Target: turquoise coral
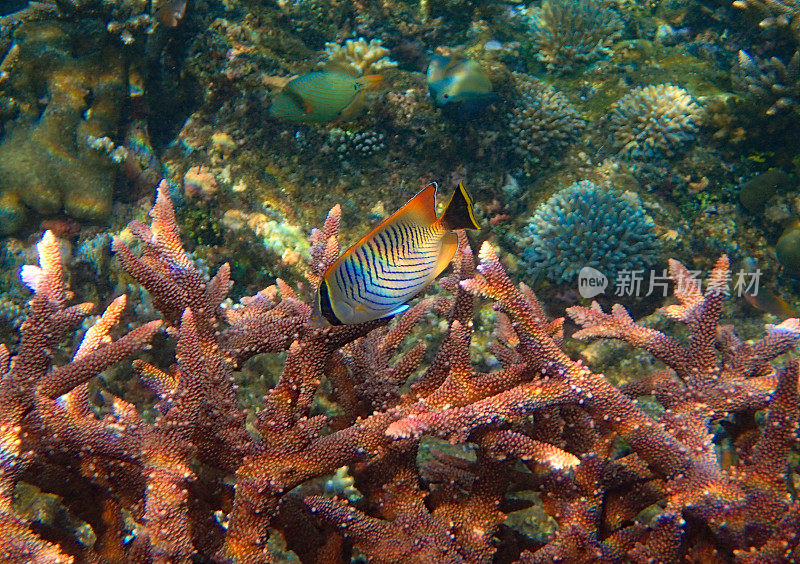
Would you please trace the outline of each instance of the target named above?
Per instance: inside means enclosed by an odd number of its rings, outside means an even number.
[[[560,283],[573,281],[583,267],[592,267],[613,278],[620,272],[640,270],[653,263],[658,255],[654,232],[655,222],[645,211],[638,196],[634,193],[599,187],[590,181],[580,181],[558,192],[539,206],[528,223],[521,244],[524,249],[522,263],[530,272],[541,271],[553,282]]]

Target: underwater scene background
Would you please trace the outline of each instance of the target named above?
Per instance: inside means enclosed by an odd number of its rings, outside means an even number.
[[[800,562],[800,452],[797,445],[800,284],[800,3],[796,0],[423,0],[413,1],[287,0],[8,0],[0,2],[0,562],[377,562]],[[446,270],[397,316],[339,325],[341,305],[319,295],[350,245],[360,274],[339,294],[365,300],[364,277],[406,288],[410,274],[385,267],[399,253],[419,247],[422,232],[450,243],[425,242]],[[470,222],[454,223],[442,212],[462,182]],[[431,182],[438,182],[437,219],[409,201]],[[382,238],[391,216],[414,219]]]

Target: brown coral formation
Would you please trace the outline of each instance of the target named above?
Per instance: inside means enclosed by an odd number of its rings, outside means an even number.
[[[515,90],[515,104],[511,107],[507,116],[509,133],[511,144],[523,162],[526,172],[530,174],[542,163],[548,163],[560,157],[572,145],[576,143],[587,124],[565,95],[543,82],[523,73],[512,73]]]
[[[451,296],[422,300],[387,329],[385,320],[355,326],[319,327],[300,291],[281,281],[233,307],[221,305],[230,287],[230,269],[225,264],[208,280],[183,249],[165,184],[161,183],[150,226],[134,221],[129,228],[139,241],[138,253],[119,240],[113,244],[123,268],[148,290],[176,347],[175,365],[161,367],[138,360],[133,365],[158,398],[157,417],[147,420],[121,398],[109,398],[100,416],[85,387],[88,379],[149,341],[161,323],[153,321],[112,342],[110,334],[125,304],[119,297],[87,334],[72,361],[54,368],[50,351],[86,314],[86,305],[69,307],[54,237],[47,234],[40,245],[41,267],[26,267],[22,277],[35,292],[15,355],[0,350],[0,444],[4,450],[0,470],[0,548],[9,562],[40,554],[51,561],[174,562],[204,561],[254,563],[286,560],[276,552],[281,545],[306,562],[348,562],[357,552],[375,562],[643,562],[714,558],[744,562],[786,561],[800,557],[800,507],[787,490],[787,462],[797,423],[798,361],[775,367],[772,362],[800,341],[800,323],[796,318],[768,328],[763,339],[747,344],[719,322],[729,271],[726,257],[719,259],[703,293],[678,261],[670,264],[677,302],[663,311],[689,328],[688,346],[667,334],[638,325],[620,305],[607,314],[597,306],[572,308],[568,313],[583,327],[576,337],[621,339],[661,360],[667,367],[619,388],[564,352],[563,319],[549,319],[529,287],[512,284],[489,243],[482,246],[477,267],[463,233],[451,275],[439,281]],[[91,525],[98,540],[83,547],[60,531],[33,526],[12,513],[11,496],[21,480],[63,495],[63,504]],[[246,417],[237,402],[232,373],[255,354],[286,352],[284,370],[256,413]],[[498,322],[491,350],[500,365],[487,371],[470,360],[475,295],[492,301]],[[533,503],[508,495],[518,489],[538,491],[543,509],[559,524],[551,539],[536,539],[506,525],[506,516]],[[338,254],[339,208],[313,236],[308,281],[313,286]],[[351,501],[323,495],[318,480],[347,465],[360,496]],[[431,310],[444,320],[445,338],[429,358],[424,344],[406,345]],[[431,459],[417,458],[424,434],[471,445],[472,459],[434,449]],[[651,417],[636,400],[652,394],[664,409]],[[317,411],[314,399],[335,403],[337,410]],[[765,409],[765,421],[753,416]]]
[[[800,114],[800,55],[800,51],[796,51],[786,64],[776,56],[764,59],[751,55],[744,50],[740,50],[738,56],[738,71],[734,76],[734,81],[742,87],[762,105],[767,108],[765,112],[767,116],[780,116]]]
[[[8,68],[1,92],[17,106],[20,115],[5,124],[6,132],[0,146],[0,214],[4,219],[0,234],[14,232],[23,225],[31,210],[49,216],[62,211],[75,218],[98,220],[110,212],[116,167],[111,137],[115,136],[121,120],[122,104],[126,94],[122,54],[113,49],[102,49],[98,52],[76,53],[74,45],[76,29],[59,22],[35,22],[23,24],[14,32],[15,45],[3,64]],[[34,95],[38,95],[47,103],[40,109]]]
[[[635,88],[615,103],[604,117],[603,122],[608,134],[609,141],[620,154],[636,158],[654,158],[672,157],[684,149],[686,144],[694,139],[704,119],[704,110],[685,89],[667,83]]]

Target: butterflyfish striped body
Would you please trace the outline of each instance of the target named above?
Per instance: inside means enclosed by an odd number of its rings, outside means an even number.
[[[286,84],[280,93],[274,97],[268,112],[275,118],[301,122],[327,122],[352,119],[360,111],[366,98],[366,91],[380,83],[382,79],[382,75],[369,75],[354,77],[346,73],[328,70],[319,70],[295,77]]]
[[[376,227],[345,252],[339,258],[324,274],[319,291],[319,303],[321,314],[333,325],[360,323],[395,315],[409,308],[408,303],[446,268],[454,256],[458,245],[455,229],[480,229],[474,217],[471,199],[461,183],[440,217],[436,217],[435,206],[436,183],[431,183],[395,213]]]

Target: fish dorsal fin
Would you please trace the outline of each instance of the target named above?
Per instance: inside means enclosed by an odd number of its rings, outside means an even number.
[[[403,206],[361,238],[346,251],[329,267],[324,276],[331,272],[346,258],[367,241],[371,239],[378,233],[386,229],[389,225],[393,225],[401,221],[407,221],[430,227],[437,220],[435,209],[435,197],[438,186],[436,182],[432,182],[417,194]]]
[[[470,229],[479,230],[480,228],[474,216],[472,200],[461,182],[460,182],[450,199],[439,221],[444,228],[449,231],[456,229]]]
[[[402,219],[409,220],[419,223],[426,227],[432,225],[436,220],[436,191],[440,186],[434,182],[432,182],[421,190],[402,207],[391,215],[366,236],[368,237],[374,232],[381,228],[394,223]]]

